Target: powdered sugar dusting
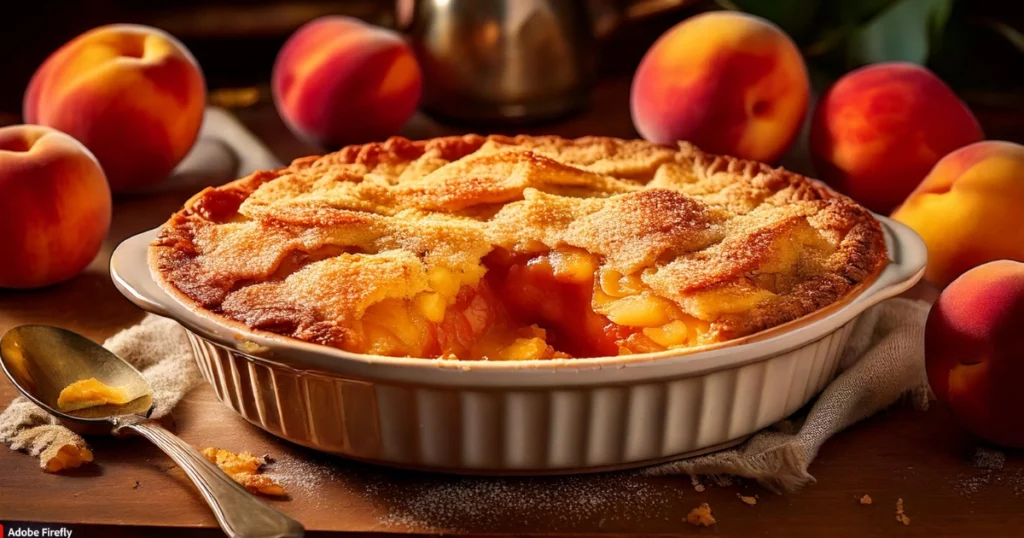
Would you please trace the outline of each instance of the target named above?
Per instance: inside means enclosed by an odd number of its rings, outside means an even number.
[[[678,496],[678,489],[654,486],[648,479],[634,473],[618,473],[588,477],[524,478],[461,478],[412,484],[397,489],[392,481],[371,481],[366,484],[366,493],[378,499],[388,506],[388,513],[378,519],[382,525],[437,530],[477,529],[491,527],[507,528],[509,524],[525,526],[542,523],[550,527],[569,529],[580,523],[597,521],[600,527],[607,521],[648,519],[660,516],[671,495]]]
[[[306,496],[318,506],[323,498],[323,490],[326,483],[337,480],[339,476],[338,467],[327,462],[321,462],[314,459],[299,459],[292,457],[283,457],[268,465],[264,474],[270,477],[283,487],[291,495],[301,494]]]
[[[1004,467],[1006,459],[1005,454],[1001,451],[979,447],[976,449],[973,461],[974,466],[982,469],[991,470],[1000,470]]]
[[[954,486],[961,495],[972,496],[991,483],[1010,485],[1015,496],[1024,495],[1024,469],[1006,469],[1006,457],[1005,453],[997,449],[977,447],[970,463],[978,470],[971,472],[963,472],[956,475]]]

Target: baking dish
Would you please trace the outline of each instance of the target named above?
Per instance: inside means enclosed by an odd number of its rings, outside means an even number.
[[[277,436],[314,449],[381,464],[434,471],[491,474],[537,474],[583,472],[639,466],[726,447],[783,418],[804,405],[834,377],[842,351],[858,317],[866,308],[908,289],[922,277],[927,256],[924,243],[909,227],[876,215],[883,226],[890,262],[881,272],[836,303],[800,319],[741,339],[700,348],[620,357],[506,362],[435,360],[361,355],[259,331],[189,306],[155,281],[147,263],[148,246],[158,231],[152,230],[127,239],[113,252],[110,269],[114,283],[125,296],[145,310],[174,319],[186,328],[203,376],[213,385],[219,399],[252,423]]]

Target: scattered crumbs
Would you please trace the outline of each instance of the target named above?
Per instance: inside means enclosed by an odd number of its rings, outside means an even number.
[[[737,493],[738,498],[744,503],[748,505],[757,505],[757,500],[756,496],[747,496]]]
[[[872,498],[868,495],[866,494],[859,499],[859,503],[862,505],[868,505],[872,504]]]
[[[705,486],[701,484],[696,475],[690,475],[691,483],[693,486],[695,491],[699,493],[705,491]]]
[[[1005,454],[999,450],[989,449],[979,447],[976,449],[973,460],[974,467],[989,470],[999,470],[1003,469],[1006,459]]]
[[[701,503],[700,505],[689,512],[686,518],[687,523],[692,525],[709,527],[718,523],[711,513],[711,509],[708,503]]]
[[[235,481],[253,493],[257,493],[273,497],[283,497],[288,495],[284,489],[272,478],[261,473],[266,463],[264,459],[245,451],[236,453],[214,447],[209,447],[201,451],[202,455],[219,468]]]
[[[910,525],[910,518],[904,513],[903,499],[898,497],[896,505],[896,520],[904,525]]]
[[[135,480],[133,485],[132,488],[134,490],[138,489],[141,486],[140,481],[136,480]]]

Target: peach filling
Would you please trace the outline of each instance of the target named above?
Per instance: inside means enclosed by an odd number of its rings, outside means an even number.
[[[65,387],[58,396],[58,408],[62,411],[73,411],[107,404],[122,405],[132,401],[124,387],[106,385],[95,378],[89,378],[84,380],[79,380]]]
[[[683,313],[675,304],[648,291],[638,275],[623,275],[609,269],[599,269],[596,258],[584,251],[569,248],[538,255],[514,255],[500,249],[483,259],[487,274],[475,285],[462,285],[456,275],[445,269],[433,269],[428,275],[430,289],[408,300],[388,299],[370,306],[361,322],[362,345],[352,351],[390,356],[447,357],[475,360],[515,360],[609,356],[657,351],[701,344],[710,324]]]

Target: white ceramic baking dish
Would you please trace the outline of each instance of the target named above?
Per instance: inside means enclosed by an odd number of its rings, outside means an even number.
[[[745,338],[690,351],[589,359],[507,362],[477,362],[365,356],[251,329],[186,305],[152,279],[146,254],[155,229],[127,239],[113,253],[110,272],[118,289],[142,309],[177,320],[187,329],[200,369],[223,402],[251,422],[280,437],[317,450],[388,465],[459,473],[569,473],[638,466],[727,446],[783,418],[804,405],[834,377],[841,353],[858,316],[868,307],[908,289],[921,278],[927,257],[924,242],[905,225],[880,217],[891,262],[874,278],[839,302],[796,321]]]

